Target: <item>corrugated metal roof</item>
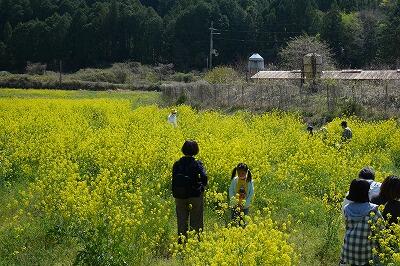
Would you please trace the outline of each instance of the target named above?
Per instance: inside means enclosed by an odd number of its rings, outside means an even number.
[[[339,71],[323,71],[320,79],[328,79],[351,80],[400,80],[400,70],[343,70]],[[250,78],[255,79],[301,79],[301,71],[260,71]]]
[[[301,79],[301,71],[260,71],[250,78],[254,79]]]
[[[322,78],[327,79],[331,79],[352,80],[399,80],[400,78],[400,71],[396,70],[357,70],[354,71],[350,70],[345,70],[341,71],[323,71],[322,76]]]

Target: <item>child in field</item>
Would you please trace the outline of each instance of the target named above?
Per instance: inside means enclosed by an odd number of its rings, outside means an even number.
[[[346,198],[351,201],[344,208],[344,213],[346,226],[346,230],[344,238],[344,242],[342,248],[340,265],[369,265],[369,261],[373,259],[372,248],[373,250],[373,242],[368,238],[372,234],[370,222],[376,222],[378,218],[382,217],[378,209],[378,205],[373,204],[369,202],[369,195],[370,185],[366,179],[354,179],[351,183],[349,193]]]
[[[251,201],[254,195],[254,186],[251,172],[248,166],[244,163],[240,163],[233,169],[231,179],[231,184],[229,190],[230,207],[232,208],[231,218],[234,220],[243,221],[241,214],[248,215]]]
[[[369,193],[369,201],[373,203],[378,205],[382,204],[378,201],[378,196],[380,192],[381,183],[375,181],[375,172],[373,168],[369,166],[366,166],[361,169],[358,175],[359,179],[363,179],[367,181],[370,185]],[[342,210],[348,204],[352,202],[347,198],[348,192],[342,204]]]
[[[348,126],[347,121],[342,121],[341,124],[342,129],[343,127],[342,138],[342,142],[344,142],[348,141],[352,139],[352,132],[350,128]]]
[[[175,127],[177,127],[177,111],[176,109],[172,109],[171,112],[168,117],[168,122],[174,126]]]
[[[312,125],[310,123],[307,127],[307,130],[309,134],[309,137],[312,137],[314,134],[314,130],[313,132],[314,129]]]

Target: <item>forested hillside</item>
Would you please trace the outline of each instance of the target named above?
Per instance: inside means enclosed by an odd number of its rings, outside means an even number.
[[[27,61],[47,63],[49,69],[57,69],[59,59],[63,60],[65,70],[73,70],[84,67],[97,66],[117,61],[132,60],[148,64],[161,63],[173,63],[178,70],[201,69],[205,67],[209,50],[210,32],[209,28],[212,20],[219,35],[214,35],[214,46],[219,55],[214,59],[214,64],[233,64],[245,59],[253,52],[259,52],[267,62],[276,62],[279,49],[292,37],[305,34],[318,36],[330,45],[340,67],[366,68],[373,67],[398,67],[400,62],[400,0],[191,0],[104,0],[100,1],[88,0],[0,0],[0,70],[18,71],[24,69]]]

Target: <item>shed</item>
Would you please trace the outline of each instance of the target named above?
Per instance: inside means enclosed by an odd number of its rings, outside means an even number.
[[[400,80],[400,70],[340,70],[338,71],[323,71],[320,78],[323,79],[352,80]],[[256,80],[281,79],[302,79],[301,70],[295,70],[293,71],[260,71],[251,77],[251,79]]]

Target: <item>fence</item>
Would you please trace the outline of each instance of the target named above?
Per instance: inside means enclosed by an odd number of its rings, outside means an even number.
[[[260,83],[226,84],[209,84],[204,82],[181,84],[174,84],[162,85],[161,89],[164,97],[171,104],[182,102],[201,108],[244,108],[254,110],[267,110],[278,109],[288,111],[299,111],[312,114],[317,113],[321,113],[336,115],[342,110],[347,108],[356,113],[361,111],[365,113],[371,112],[385,114],[389,116],[397,116],[400,112],[400,90],[398,81],[391,82],[343,81],[334,80],[320,82],[318,85],[306,84],[302,86],[299,81],[277,80],[271,80]]]

